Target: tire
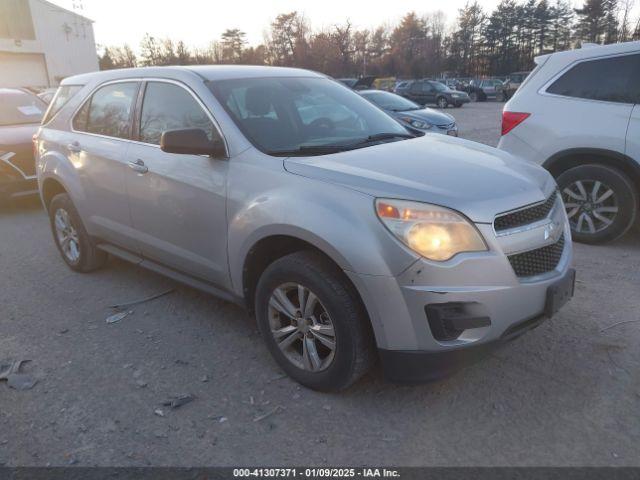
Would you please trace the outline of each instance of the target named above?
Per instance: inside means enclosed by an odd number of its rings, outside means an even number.
[[[471,92],[469,95],[471,102],[477,102],[478,100],[478,96],[477,92],[473,91],[475,92]]]
[[[79,215],[68,194],[62,193],[53,197],[49,207],[49,215],[52,232],[56,245],[63,259],[72,270],[85,273],[95,270],[103,266],[107,259],[107,254],[95,247],[82,222]],[[68,228],[66,229],[68,242],[63,242],[61,230],[63,225],[56,221],[66,222]]]
[[[559,175],[557,180],[565,205],[571,226],[573,239],[581,243],[596,244],[613,241],[628,231],[634,223],[637,215],[638,205],[638,195],[635,187],[631,180],[622,172],[614,168],[595,164],[587,164],[572,168]]]
[[[438,97],[436,101],[437,106],[442,109],[446,109],[449,104],[446,98],[444,97]]]
[[[312,389],[322,391],[340,391],[350,386],[370,369],[375,359],[373,337],[367,315],[358,295],[339,269],[319,254],[309,251],[300,251],[281,258],[269,265],[260,278],[256,289],[255,310],[259,329],[273,357],[283,370],[296,381]],[[297,294],[297,286],[302,286],[317,297],[313,317],[324,325],[332,325],[334,334],[332,351],[309,332],[303,333],[292,324],[305,322],[300,315],[294,318],[282,313],[284,309],[274,307],[282,297],[277,295],[284,293],[290,301],[289,306],[297,309],[300,305]],[[315,365],[310,359],[305,367],[304,344],[309,339],[315,343],[314,351],[323,364]],[[283,344],[288,342],[289,346],[280,348],[272,331],[277,331]],[[284,329],[288,329],[291,334],[279,335]],[[287,294],[287,288],[293,289]]]

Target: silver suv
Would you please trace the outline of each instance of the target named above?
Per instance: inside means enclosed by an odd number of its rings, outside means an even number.
[[[39,131],[36,142],[39,188],[62,259],[74,270],[86,273],[103,265],[109,253],[245,306],[256,316],[260,331],[276,361],[292,378],[314,389],[335,390],[349,386],[380,358],[386,374],[393,380],[419,381],[447,374],[468,359],[539,324],[563,305],[573,292],[570,231],[555,181],[545,170],[480,144],[431,134],[415,139],[397,121],[349,89],[324,76],[303,70],[260,67],[215,66],[132,69],[82,75],[66,79],[57,95],[65,97]]]

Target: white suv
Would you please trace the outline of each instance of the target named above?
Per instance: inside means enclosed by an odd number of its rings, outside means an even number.
[[[634,223],[638,208],[638,193],[640,189],[640,41],[604,46],[586,45],[581,49],[557,53],[536,58],[537,66],[510,101],[504,107],[502,122],[502,136],[498,147],[520,157],[542,165],[556,177],[566,208],[575,240],[588,243],[598,243],[612,240],[624,234]]]

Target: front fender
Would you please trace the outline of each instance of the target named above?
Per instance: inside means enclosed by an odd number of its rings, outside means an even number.
[[[243,293],[242,277],[245,259],[254,245],[262,239],[276,235],[288,235],[310,243],[330,257],[345,271],[368,275],[396,276],[412,264],[418,257],[400,244],[384,227],[375,215],[373,197],[342,187],[288,173],[282,171],[286,186],[263,191],[257,197],[243,203],[243,208],[229,214],[228,246],[230,275],[234,289],[239,296]]]

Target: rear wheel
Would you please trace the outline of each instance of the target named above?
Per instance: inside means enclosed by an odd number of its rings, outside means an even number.
[[[81,272],[89,272],[103,266],[107,258],[107,254],[94,246],[68,194],[62,193],[53,197],[49,207],[50,222],[54,240],[64,260],[71,269]]]
[[[623,173],[613,168],[594,164],[575,167],[561,174],[557,179],[565,206],[572,231],[572,236],[576,241],[586,243],[602,243],[614,240],[624,234],[633,224],[637,215],[638,201],[636,189],[628,177]]]
[[[367,316],[356,293],[339,269],[315,252],[302,251],[291,254],[275,261],[263,273],[258,283],[255,298],[255,308],[259,329],[273,357],[286,373],[301,384],[317,390],[334,391],[346,388],[368,371],[374,359],[374,347]]]
[[[474,91],[469,94],[470,100],[473,102],[477,102],[478,100],[478,96],[477,92]]]

